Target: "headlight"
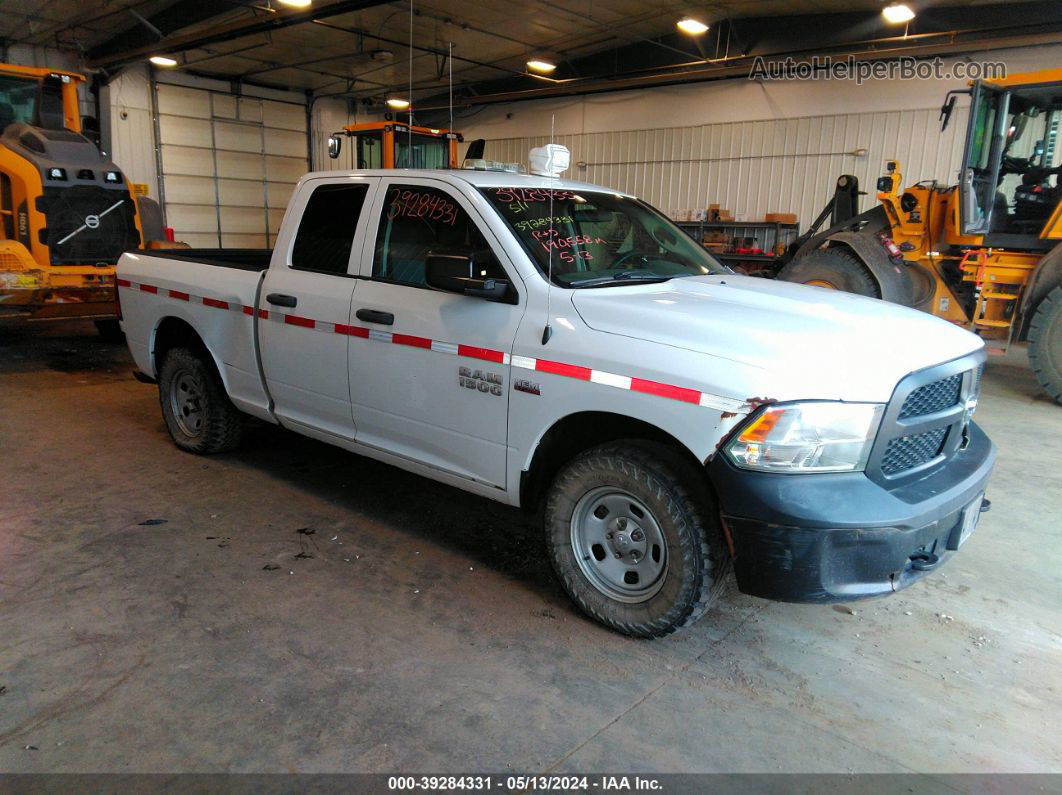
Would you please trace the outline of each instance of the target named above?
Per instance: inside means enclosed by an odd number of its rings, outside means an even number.
[[[837,402],[811,402],[773,406],[765,409],[726,446],[726,454],[741,468],[787,473],[858,471],[864,470],[884,409],[884,404],[849,404]]]

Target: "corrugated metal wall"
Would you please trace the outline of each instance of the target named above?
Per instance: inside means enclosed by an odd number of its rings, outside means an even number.
[[[842,173],[856,174],[868,196],[863,199],[863,210],[871,206],[875,183],[887,159],[900,159],[906,184],[931,179],[950,183],[955,181],[963,147],[961,109],[947,131],[940,133],[936,109],[911,110],[701,125],[697,126],[556,136],[556,142],[571,149],[573,165],[566,176],[634,193],[664,211],[704,208],[713,202],[731,210],[738,220],[758,220],[767,212],[795,212],[803,225],[810,223],[833,194],[834,180]],[[490,139],[485,155],[492,159],[526,164],[529,149],[549,142],[546,137]],[[860,149],[867,150],[863,155],[850,154]]]

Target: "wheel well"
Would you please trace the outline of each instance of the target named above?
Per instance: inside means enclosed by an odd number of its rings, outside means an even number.
[[[536,510],[545,491],[561,466],[583,451],[607,442],[623,439],[638,439],[658,442],[672,449],[696,468],[702,467],[689,449],[672,435],[646,422],[618,414],[588,411],[569,415],[556,422],[542,437],[537,446],[529,469],[521,474],[520,505],[525,511],[532,512]]]
[[[160,373],[162,364],[171,349],[179,347],[187,348],[202,355],[205,361],[214,366],[214,362],[200,336],[190,324],[180,318],[172,317],[166,317],[160,324],[155,333],[152,363],[157,377]]]

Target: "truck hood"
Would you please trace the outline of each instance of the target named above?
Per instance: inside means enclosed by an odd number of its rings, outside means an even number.
[[[645,340],[749,365],[764,372],[760,386],[776,400],[823,399],[884,402],[890,397],[897,382],[908,373],[963,356],[982,347],[980,338],[932,315],[881,301],[822,288],[732,274],[671,279],[667,282],[574,290],[571,298],[580,317],[590,328],[610,334]],[[724,393],[725,383],[713,384],[718,393],[745,400],[754,384],[733,385]],[[726,368],[705,365],[706,377]]]

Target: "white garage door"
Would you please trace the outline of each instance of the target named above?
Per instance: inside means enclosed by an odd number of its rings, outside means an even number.
[[[272,246],[294,184],[307,170],[307,136],[305,106],[301,105],[157,83],[157,90],[162,186],[167,224],[174,229],[176,239],[195,247],[257,248]]]

